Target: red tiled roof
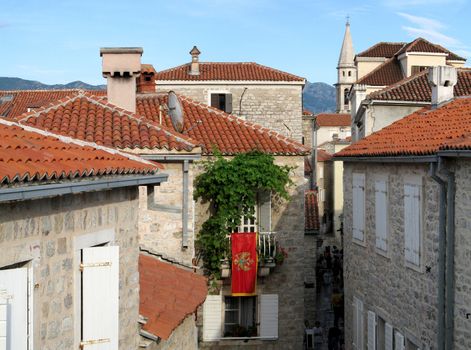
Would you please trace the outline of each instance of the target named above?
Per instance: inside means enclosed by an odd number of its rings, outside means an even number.
[[[397,52],[398,56],[404,53],[409,52],[416,52],[439,53],[443,53],[448,54],[447,60],[457,60],[466,61],[466,59],[459,56],[451,52],[438,44],[434,44],[430,42],[423,38],[420,37],[404,46],[401,50]]]
[[[185,318],[195,312],[199,306],[203,303],[206,298],[207,292],[207,282],[206,278],[189,271],[184,270],[168,263],[160,261],[155,258],[141,254],[139,258],[140,294],[140,306],[139,311],[141,315],[147,318],[147,322],[143,326],[144,330],[163,339],[168,339],[173,331],[183,322]]]
[[[217,109],[195,101],[183,96],[179,96],[184,112],[184,132],[203,146],[203,154],[212,154],[213,148],[217,148],[223,155],[231,155],[256,150],[276,155],[304,155],[310,152],[309,148],[274,131],[263,127],[257,124],[246,121]],[[137,95],[137,112],[150,120],[157,121],[159,117],[159,106],[166,103],[167,95],[155,94]],[[172,125],[169,116],[164,111],[162,121],[162,125],[170,127]]]
[[[368,97],[369,100],[380,100],[403,101],[426,102],[431,102],[431,87],[428,81],[428,69],[411,76],[381,90],[371,93]],[[455,96],[466,96],[471,95],[471,69],[467,68],[457,68],[457,83],[454,87],[454,92]]]
[[[403,75],[401,67],[399,61],[394,57],[389,59],[369,73],[364,76],[357,81],[357,84],[363,84],[373,86],[387,86],[395,83],[403,79]]]
[[[71,90],[14,90],[12,91],[0,90],[0,97],[12,96],[12,100],[7,102],[1,103],[0,99],[0,116],[11,118],[14,118],[24,113],[28,112],[28,108],[38,108],[63,98],[70,97],[77,95],[82,90],[69,89]],[[102,96],[106,95],[106,90],[91,90],[87,92],[96,96]]]
[[[215,80],[232,81],[287,81],[291,82],[293,81],[304,82],[304,78],[288,73],[252,62],[200,62],[199,67],[200,75],[189,75],[191,64],[189,63],[179,66],[158,72],[157,71],[156,80],[180,80],[203,81]]]
[[[340,127],[351,126],[351,115],[349,114],[331,113],[321,113],[316,116],[316,119],[317,125],[321,127],[332,126]]]
[[[317,161],[321,162],[325,162],[330,160],[332,159],[332,155],[324,150],[322,149],[318,149],[317,152]]]
[[[156,172],[158,167],[156,163],[147,162],[137,157],[125,154],[99,146],[66,138],[57,138],[46,132],[0,119],[0,185],[9,184],[17,182],[48,182],[66,179],[74,179],[98,176],[129,174],[151,174]]]
[[[182,151],[190,151],[195,148],[195,142],[186,136],[178,133],[173,130],[110,104],[104,99],[100,99],[86,93],[79,93],[74,96],[57,101],[53,104],[49,105],[19,116],[20,123],[32,126],[62,135],[97,143],[97,144],[120,149],[162,149]]]
[[[311,190],[306,190],[305,193],[305,231],[318,231],[320,226],[319,223],[319,214],[317,196],[317,191]]]
[[[390,58],[394,56],[400,49],[404,47],[408,43],[402,42],[397,43],[393,42],[380,42],[362,52],[356,55],[359,57],[379,57]]]
[[[141,64],[141,73],[151,73],[156,74],[156,71],[152,64]]]
[[[458,98],[436,109],[424,108],[405,117],[338,152],[334,157],[355,157],[414,156],[431,155],[442,149],[447,149],[454,144],[459,147],[464,137],[471,135],[471,97],[466,98]]]
[[[306,109],[303,109],[303,113],[302,111],[303,116],[310,116],[314,114],[315,113],[313,113],[310,111]]]

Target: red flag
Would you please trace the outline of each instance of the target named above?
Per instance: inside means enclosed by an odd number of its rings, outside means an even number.
[[[232,296],[247,296],[256,294],[257,268],[258,264],[257,253],[257,234],[253,232],[249,233],[231,233],[232,251]]]

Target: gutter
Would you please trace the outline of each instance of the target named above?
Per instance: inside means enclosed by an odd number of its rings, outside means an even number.
[[[14,201],[19,200],[29,200],[69,194],[76,194],[84,192],[101,191],[116,188],[130,187],[153,184],[159,184],[168,180],[168,174],[156,174],[152,175],[128,176],[121,176],[113,178],[61,183],[57,184],[39,185],[35,185],[23,187],[0,189],[0,202]]]
[[[381,156],[375,157],[374,156],[368,157],[349,157],[335,156],[334,154],[333,161],[356,162],[383,163],[433,163],[438,161],[438,157],[436,155],[422,156],[395,156],[379,157]]]

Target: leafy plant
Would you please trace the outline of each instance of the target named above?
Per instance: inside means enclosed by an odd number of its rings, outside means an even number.
[[[289,175],[292,167],[275,165],[273,156],[257,151],[252,151],[247,153],[238,154],[233,159],[226,159],[216,151],[214,160],[203,162],[204,172],[196,177],[195,183],[194,199],[210,202],[211,216],[203,224],[196,241],[196,247],[203,259],[203,264],[208,274],[216,277],[220,276],[220,261],[230,256],[230,247],[228,234],[234,231],[240,224],[240,220],[242,216],[253,218],[258,193],[262,191],[269,191],[285,199],[289,198],[287,187],[292,184]]]

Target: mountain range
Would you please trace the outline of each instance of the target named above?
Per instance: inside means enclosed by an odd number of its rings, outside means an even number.
[[[307,82],[303,92],[303,108],[313,113],[327,112],[331,112],[335,111],[336,102],[335,97],[335,88],[331,85],[320,82],[315,82],[313,83]],[[0,77],[0,90],[46,90],[51,89],[53,90],[68,89],[101,90],[106,88],[106,85],[91,85],[80,81],[76,81],[65,84],[60,84],[48,85],[37,81],[27,80],[19,78],[9,77]]]

